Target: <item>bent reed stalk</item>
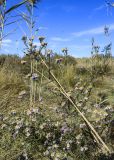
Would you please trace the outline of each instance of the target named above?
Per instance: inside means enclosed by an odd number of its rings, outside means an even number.
[[[50,74],[57,84],[60,91],[70,102],[74,107],[76,110],[80,115],[83,119],[90,129],[93,136],[97,142],[99,146],[101,144],[103,146],[102,150],[104,153],[104,148],[107,153],[112,153],[108,146],[107,146],[103,140],[97,132],[92,125],[84,115],[78,108],[74,102],[72,100],[67,94],[67,93],[63,87],[55,76],[51,70],[50,73]],[[39,56],[41,60],[41,61],[47,69],[48,71],[49,69],[49,68],[45,61],[45,59],[44,61],[40,54],[39,53]],[[41,50],[40,51],[41,53]]]

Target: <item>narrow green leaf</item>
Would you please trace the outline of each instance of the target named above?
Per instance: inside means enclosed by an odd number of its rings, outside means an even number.
[[[5,24],[5,26],[7,26],[19,21],[23,20],[21,19],[17,19],[19,20],[16,20],[12,22]]]
[[[7,14],[17,8],[21,6],[27,2],[27,0],[26,0],[22,2],[13,6],[6,11],[5,14]]]
[[[29,17],[24,13],[23,12],[20,16],[29,24],[31,24],[31,21]]]
[[[30,5],[26,5],[26,7],[30,15],[32,14]]]

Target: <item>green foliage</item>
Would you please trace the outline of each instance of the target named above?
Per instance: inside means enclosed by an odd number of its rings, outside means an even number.
[[[22,2],[15,5],[8,9],[5,13],[6,14],[7,14],[12,11],[16,9],[21,6],[27,2],[27,0],[23,1]]]

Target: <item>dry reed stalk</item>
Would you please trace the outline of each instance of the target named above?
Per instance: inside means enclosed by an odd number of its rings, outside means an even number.
[[[33,101],[35,104],[35,82],[36,81],[32,80],[33,93],[33,95],[32,93]],[[35,60],[33,58],[33,73],[34,75],[35,65]]]
[[[94,136],[95,140],[97,140],[98,145],[101,144],[102,144],[103,148],[102,149],[103,153],[105,148],[106,152],[111,153],[111,150],[109,148],[102,139],[94,128],[84,115],[78,108],[74,102],[72,100],[67,94],[67,93],[64,89],[63,87],[52,72],[51,70],[50,73],[53,78],[58,85],[59,87],[60,92],[67,98],[74,107],[76,110],[80,115],[88,126],[90,128],[91,132]],[[42,59],[41,55],[39,55],[40,58],[42,62],[49,71],[49,68],[45,61]]]
[[[30,79],[30,108],[32,105],[32,93],[33,95],[32,91],[33,93],[32,82],[32,76]],[[33,63],[31,59],[31,76],[33,72]]]
[[[33,103],[34,93],[34,83],[32,77],[31,77],[30,84],[30,107],[33,107]],[[30,20],[31,18],[30,28],[31,40],[33,36],[33,3],[30,4],[31,8],[31,13],[30,17],[31,15]],[[34,72],[34,61],[32,57],[31,59],[31,76],[32,76]],[[32,51],[32,46],[30,46],[31,53],[29,54],[33,54]],[[33,43],[33,42],[32,41],[32,43]]]
[[[36,80],[34,83],[34,104],[36,100],[37,85]],[[36,69],[37,71],[37,67],[38,65],[36,60],[34,60],[34,74]]]
[[[39,91],[39,102],[41,99],[42,88],[43,76],[43,69],[42,67],[41,79]]]
[[[43,79],[43,77],[48,80],[49,80],[49,82],[52,82],[55,87],[58,88],[61,93],[67,98],[63,91],[62,91],[54,82],[50,81],[51,80],[43,74],[37,70],[35,71],[38,72],[42,77]],[[100,146],[100,144],[98,140],[92,131],[91,133],[93,137]],[[88,126],[88,125],[87,124],[87,126]]]

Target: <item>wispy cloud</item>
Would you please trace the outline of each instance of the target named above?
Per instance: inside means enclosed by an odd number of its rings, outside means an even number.
[[[90,14],[88,18],[90,19],[94,18],[92,17],[94,16],[101,11],[107,8],[106,7],[105,5],[101,5],[93,9],[92,13]]]
[[[70,45],[67,47],[72,48],[79,51],[87,49],[91,49],[91,45],[87,45],[81,44],[83,45]]]
[[[12,41],[11,39],[5,39],[7,40],[3,40],[2,43],[2,47],[9,47],[11,45]]]
[[[102,5],[94,9],[94,11],[99,11],[105,8],[105,5]]]
[[[41,27],[43,26],[39,27],[39,30],[47,30],[49,28],[47,27]]]
[[[76,7],[72,5],[71,6],[67,5],[69,6],[65,5],[60,7],[62,8],[61,9],[66,12],[71,12],[76,10]]]
[[[60,42],[67,42],[71,40],[67,38],[56,37],[53,37],[49,40]]]
[[[75,57],[84,57],[84,54],[86,56],[90,54],[91,52],[91,45],[86,44],[88,45],[82,44],[77,45],[73,44],[74,45],[68,45],[68,47],[70,55],[74,56]]]
[[[35,44],[38,48],[40,45],[40,43],[38,42],[34,42],[34,46]]]
[[[49,48],[55,50],[58,46],[56,43],[50,42],[48,46]]]
[[[76,37],[80,37],[88,35],[98,35],[104,33],[104,26],[99,26],[101,27],[93,28],[91,29],[78,32],[75,32],[71,34],[74,35]],[[114,29],[114,24],[113,24],[109,25],[110,32],[111,31],[113,31]]]
[[[2,43],[9,43],[7,44],[12,43],[12,40],[10,39],[5,39],[7,40],[3,40]]]

